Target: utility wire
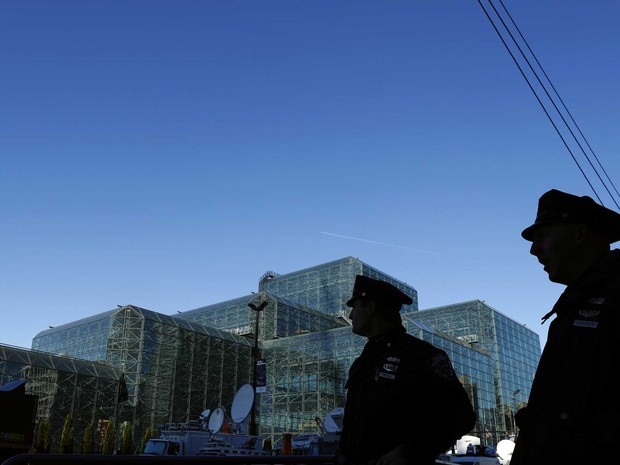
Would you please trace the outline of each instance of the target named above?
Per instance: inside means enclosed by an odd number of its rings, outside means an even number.
[[[507,50],[528,85],[551,123],[575,162],[577,166],[595,194],[598,198],[596,191],[590,182],[587,176],[581,167],[560,131],[542,102],[536,91],[533,87],[519,63],[493,21],[490,16],[486,8],[482,4],[481,0],[477,0],[479,4]]]
[[[564,117],[536,71],[525,54],[501,16],[493,4],[491,0],[488,0],[490,4],[514,43],[532,72],[536,78],[536,79],[555,109],[560,118],[581,150],[581,151],[610,196],[612,195],[602,179],[587,153],[585,151],[568,123]],[[603,203],[595,190],[594,192],[599,201],[602,205]]]
[[[503,0],[499,0],[499,2],[525,45],[542,73],[562,105],[562,106],[587,146],[611,185],[618,196],[620,197],[620,194],[587,139],[557,90],[534,52],[506,7]],[[612,200],[619,209],[620,207],[607,187],[599,175],[599,178],[603,184]],[[575,135],[571,132],[585,156],[590,161],[589,158],[581,145],[577,140]],[[590,163],[591,167],[597,172],[591,162]]]
[[[601,204],[603,203],[594,187],[588,178],[550,114],[510,48],[488,11],[480,0],[477,1],[507,50],[549,120],[585,179]],[[620,208],[595,167],[566,120],[533,67],[525,54],[501,16],[493,4],[491,0],[488,0],[490,4],[506,30],[540,85],[579,147],[592,168],[616,205]],[[583,138],[606,175],[607,174],[576,123],[557,92],[529,45],[516,25],[502,1],[499,0],[511,21],[514,25],[548,81]]]

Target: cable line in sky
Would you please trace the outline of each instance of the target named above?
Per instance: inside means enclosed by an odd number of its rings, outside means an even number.
[[[515,37],[492,1],[487,0],[505,30],[514,45],[523,58],[550,102],[591,167],[617,208],[620,208],[611,191],[588,155],[560,109],[549,92]],[[524,78],[554,128],[585,179],[599,201],[603,206],[604,203],[574,154],[559,128],[521,65],[508,44],[506,38],[481,0],[477,0],[479,4]],[[607,178],[617,195],[620,195],[581,130],[539,61],[502,1],[498,0],[504,11],[542,73],[578,132]]]

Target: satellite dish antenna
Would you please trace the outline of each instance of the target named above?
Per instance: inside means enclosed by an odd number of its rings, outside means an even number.
[[[512,457],[512,454],[515,447],[515,442],[511,441],[513,440],[504,439],[497,444],[496,451],[499,456],[504,462],[504,463]]]
[[[225,418],[225,414],[223,409],[219,406],[210,416],[208,427],[209,431],[214,434],[219,432],[224,422]]]
[[[342,429],[342,421],[344,413],[344,408],[340,407],[334,409],[328,413],[323,423],[323,425],[326,431],[332,433],[340,432]]]
[[[211,410],[209,409],[205,409],[199,416],[200,429],[204,431],[207,427],[207,420],[211,412]]]
[[[232,403],[231,414],[231,418],[234,423],[242,423],[248,416],[251,410],[254,400],[254,388],[249,384],[244,384],[237,392]]]

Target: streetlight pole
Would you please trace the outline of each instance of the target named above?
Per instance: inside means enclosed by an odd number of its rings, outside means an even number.
[[[252,352],[253,369],[252,386],[254,393],[254,397],[251,412],[250,431],[250,435],[257,435],[256,414],[256,399],[257,377],[257,365],[259,357],[258,351],[259,331],[259,320],[260,312],[266,307],[268,303],[267,301],[263,301],[260,305],[257,306],[253,303],[248,303],[248,306],[256,312],[255,332],[254,345]]]
[[[520,389],[517,389],[513,392],[511,409],[512,423],[512,431],[515,439],[516,441],[516,424],[515,420],[516,400],[516,395],[520,393]]]

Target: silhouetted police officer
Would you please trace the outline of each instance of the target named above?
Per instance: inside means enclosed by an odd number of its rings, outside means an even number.
[[[353,333],[369,338],[362,353],[351,366],[346,386],[347,392],[340,443],[335,462],[342,465],[375,464],[379,465],[434,464],[437,455],[451,448],[459,438],[475,426],[475,415],[470,401],[462,385],[457,378],[447,354],[431,344],[406,333],[400,315],[401,305],[412,303],[412,299],[389,283],[357,275],[352,295],[346,304],[352,308],[350,315]]]
[[[535,223],[522,231],[522,237],[531,243],[530,253],[536,257],[547,273],[550,281],[567,286],[551,311],[543,317],[543,322],[555,315],[549,328],[547,341],[536,371],[527,406],[516,413],[515,420],[520,430],[510,465],[598,464],[616,462],[613,457],[620,435],[620,407],[617,377],[620,370],[620,249],[611,250],[610,244],[620,240],[620,214],[598,204],[588,196],[577,196],[553,189],[540,196]]]

